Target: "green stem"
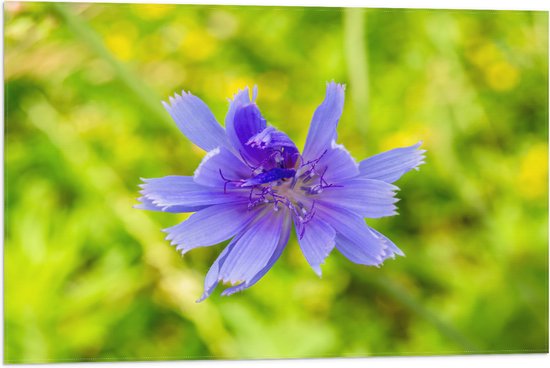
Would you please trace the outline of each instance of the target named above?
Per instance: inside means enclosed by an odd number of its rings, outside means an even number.
[[[440,318],[399,285],[387,277],[370,274],[367,276],[362,272],[356,271],[352,271],[360,280],[361,282],[369,284],[387,295],[409,309],[415,314],[428,322],[436,328],[441,335],[453,341],[466,352],[471,353],[479,352],[480,348],[472,342],[453,326],[449,322],[445,321]]]
[[[70,5],[62,3],[50,3],[54,10],[59,14],[76,36],[83,40],[88,47],[111,66],[115,72],[117,76],[135,95],[144,107],[156,118],[167,123],[170,127],[175,127],[168,114],[162,107],[160,103],[161,99],[152,89],[122,63],[114,57],[112,53],[107,48],[98,34],[86,21],[69,9]]]
[[[344,40],[350,88],[351,98],[354,108],[355,119],[358,127],[363,136],[366,135],[368,124],[368,57],[367,44],[365,34],[365,24],[366,14],[364,9],[350,8],[344,9]]]

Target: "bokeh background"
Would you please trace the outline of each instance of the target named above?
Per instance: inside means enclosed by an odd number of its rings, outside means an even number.
[[[160,5],[9,3],[5,5],[5,355],[5,362],[24,362],[262,358],[548,352],[548,17],[547,12],[415,10]],[[259,86],[259,104],[268,121],[287,132],[302,147],[312,113],[324,96],[325,82],[333,79],[347,84],[347,100],[338,136],[357,159],[423,139],[428,163],[400,180],[400,216],[368,222],[397,242],[407,255],[377,269],[352,264],[335,251],[328,259],[320,280],[306,264],[294,237],[274,268],[255,287],[227,299],[216,294],[203,303],[195,304],[202,291],[203,277],[223,246],[195,250],[182,258],[164,239],[162,231],[187,216],[134,210],[140,177],[192,174],[204,154],[182,136],[159,102],[175,92],[188,89],[205,101],[222,122],[232,93],[247,85]]]

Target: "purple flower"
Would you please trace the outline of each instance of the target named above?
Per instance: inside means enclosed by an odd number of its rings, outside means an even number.
[[[221,295],[229,295],[252,286],[266,274],[280,256],[288,241],[293,222],[302,252],[315,272],[321,276],[321,265],[334,247],[352,262],[365,265],[379,266],[388,258],[403,254],[391,240],[365,224],[364,218],[379,218],[396,214],[396,187],[392,183],[424,162],[424,150],[417,149],[421,143],[384,152],[357,163],[343,146],[336,143],[336,128],[344,106],[344,86],[333,82],[327,84],[325,99],[314,113],[302,154],[286,134],[267,124],[256,103],[257,88],[250,99],[248,87],[235,95],[225,119],[225,129],[218,123],[209,108],[198,98],[189,93],[176,94],[163,104],[183,133],[195,144],[208,152],[192,176],[168,176],[163,178],[143,179],[139,208],[167,212],[195,212],[188,220],[165,230],[168,239],[183,254],[195,248],[209,246],[232,239],[212,265],[205,278],[205,290],[199,302],[208,297],[220,282],[233,285],[223,291]]]

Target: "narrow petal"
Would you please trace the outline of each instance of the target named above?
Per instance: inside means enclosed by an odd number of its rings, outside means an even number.
[[[138,198],[139,204],[134,206],[134,208],[139,209],[155,211],[175,213],[195,212],[207,207],[208,206],[179,206],[163,207],[155,205],[153,202],[145,197]]]
[[[357,163],[343,145],[336,144],[336,142],[332,141],[331,145],[322,155],[316,167],[317,171],[323,174],[323,179],[330,184],[337,184],[359,175],[359,169]]]
[[[333,249],[335,244],[335,230],[327,223],[318,218],[315,217],[305,225],[305,230],[301,238],[297,231],[297,237],[303,254],[310,265],[319,277],[321,274],[321,270],[320,266]],[[299,226],[295,224],[295,229],[299,229]]]
[[[274,264],[279,258],[287,243],[289,238],[291,226],[290,216],[284,216],[282,228],[278,244],[274,252],[269,260],[266,265],[251,278],[250,281],[242,283],[238,285],[228,288],[222,292],[222,296],[228,296],[248,288],[252,286],[256,283],[271,269]]]
[[[168,177],[149,179],[143,179],[142,190],[139,192],[151,203],[165,211],[175,207],[182,206],[185,208],[198,208],[211,205],[242,201],[243,197],[246,197],[246,193],[224,193],[223,187],[219,188],[212,188],[201,185],[194,182],[193,177],[185,176],[166,176]]]
[[[250,177],[251,173],[251,169],[247,166],[231,152],[227,148],[219,147],[207,153],[196,170],[194,174],[194,181],[199,184],[210,187],[223,188],[229,180],[236,181]]]
[[[346,210],[336,207],[329,207],[319,204],[316,208],[316,215],[333,227],[336,232],[336,248],[345,256],[350,260],[355,263],[367,265],[378,265],[383,262],[387,246],[383,240],[375,235],[370,230],[361,217],[357,216]]]
[[[413,169],[418,170],[418,166],[424,163],[424,157],[425,150],[418,149],[423,142],[419,142],[411,146],[393,149],[373,156],[360,162],[359,167],[362,177],[380,180],[390,183],[392,183],[399,179],[402,175]]]
[[[250,99],[248,87],[236,94],[230,104],[229,110],[226,116],[225,123],[227,135],[229,141],[234,151],[246,160],[252,161],[251,164],[257,164],[259,158],[254,157],[254,153],[261,150],[255,149],[245,144],[249,139],[266,128],[266,122],[254,101]]]
[[[382,264],[384,260],[385,252],[381,251],[379,255],[375,258],[364,248],[381,242],[380,240],[371,234],[368,236],[364,236],[365,239],[369,238],[369,243],[359,242],[353,240],[338,233],[336,236],[336,247],[340,253],[341,253],[353,263],[371,266],[378,266]]]
[[[336,139],[336,128],[343,110],[344,102],[344,86],[335,82],[327,83],[326,95],[324,100],[314,113],[310,126],[303,153],[303,157],[307,161],[316,159],[327,149],[331,147],[331,142]]]
[[[227,257],[222,266],[220,272],[220,279],[227,283],[250,283],[253,277],[265,267],[269,262],[276,250],[280,240],[286,211],[274,211],[269,209],[259,219],[246,230]]]
[[[177,225],[164,230],[168,234],[166,239],[171,241],[171,245],[177,245],[177,250],[184,254],[193,248],[215,245],[232,237],[243,230],[252,220],[257,214],[257,209],[248,210],[247,203],[234,203],[210,206],[190,216],[190,218]]]
[[[331,187],[324,189],[318,200],[319,202],[346,209],[362,217],[375,218],[397,215],[395,203],[399,200],[395,196],[395,191],[399,189],[391,184],[377,180],[359,178],[346,181],[340,187]]]
[[[214,262],[207,273],[205,280],[204,287],[204,291],[201,297],[196,301],[197,303],[202,301],[209,297],[219,283],[219,273],[221,266],[227,257],[229,253],[233,248],[235,244],[239,239],[238,235],[232,239],[232,240],[226,247]]]
[[[266,129],[267,124],[258,107],[255,103],[251,103],[242,106],[236,109],[232,129],[233,127],[233,132],[239,140],[239,148],[246,144],[249,140],[251,138]]]
[[[169,103],[163,102],[163,105],[172,117],[183,134],[196,145],[207,151],[209,151],[226,143],[226,135],[224,130],[205,103],[197,97],[182,90],[181,96],[177,94],[173,97],[169,97]]]
[[[387,246],[386,251],[384,258],[384,259],[391,258],[395,258],[395,255],[404,256],[406,255],[388,238],[376,230],[370,227],[369,228],[373,233],[384,241]]]

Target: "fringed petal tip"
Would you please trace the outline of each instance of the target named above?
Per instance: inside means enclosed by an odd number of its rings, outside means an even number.
[[[396,256],[400,256],[404,257],[405,256],[404,252],[400,249],[388,238],[376,230],[372,228],[370,228],[371,232],[372,232],[381,240],[384,245],[383,252],[382,256],[384,261],[390,258],[395,260]]]
[[[411,147],[413,147],[417,150],[415,152],[419,160],[417,163],[416,167],[413,168],[416,170],[418,170],[418,166],[419,166],[426,163],[425,162],[426,155],[425,155],[427,151],[426,149],[420,149],[424,142],[421,140],[414,145]]]
[[[312,266],[312,268],[316,275],[320,278],[322,278],[322,271],[320,265],[316,265],[318,266]]]
[[[151,179],[147,178],[140,177],[139,179],[140,181],[137,185],[141,190],[138,192],[142,193],[143,189],[145,189],[148,183]]]
[[[176,93],[168,98],[168,102],[162,101],[164,107],[171,116],[180,130],[188,139],[201,148],[208,151],[218,146],[223,144],[226,139],[225,131],[217,121],[207,105],[199,98],[188,92],[182,91],[181,95]]]
[[[253,283],[242,282],[242,283],[227,288],[220,293],[220,295],[224,297],[233,295],[234,294],[245,290],[253,285]],[[210,296],[216,287],[218,282],[222,281],[220,280],[219,279],[217,283],[208,290],[204,291],[200,298],[194,302],[199,303],[210,297]]]
[[[155,209],[159,208],[146,198],[144,197],[139,197],[138,200],[139,203],[132,206],[132,208],[136,209],[149,210]]]
[[[337,134],[336,129],[343,110],[345,95],[345,89],[343,85],[333,82],[327,82],[325,96],[322,102],[314,112],[306,140],[302,156],[307,161],[318,158],[323,152],[331,146],[331,142],[336,139]]]
[[[333,80],[332,79],[329,83],[327,80],[326,85],[327,91],[330,89],[340,89],[344,92],[346,88],[346,84],[342,83],[338,83]]]
[[[233,98],[228,98],[229,103],[238,102],[245,104],[248,103],[253,103],[256,101],[258,94],[258,86],[254,85],[251,92],[251,90],[249,86],[245,86],[244,88],[240,89],[235,93],[233,94]]]
[[[425,163],[425,150],[418,148],[424,143],[420,141],[415,144],[410,146],[397,148],[372,156],[364,160],[359,163],[359,168],[362,177],[384,181],[389,183],[393,183],[410,170],[418,170],[418,166]]]
[[[251,284],[244,282],[243,283],[230,287],[226,289],[221,292],[221,296],[229,296],[242,291],[252,286]]]
[[[212,290],[204,291],[200,298],[195,301],[196,303],[200,303],[206,299],[210,296],[213,290],[212,288]]]
[[[167,109],[170,113],[170,109],[174,108],[178,103],[186,102],[185,101],[185,99],[189,97],[197,97],[190,93],[192,92],[187,92],[183,89],[179,95],[177,92],[172,95],[168,96],[168,101],[161,101],[161,103],[165,109]]]
[[[176,206],[175,207],[165,206],[160,205],[157,201],[153,200],[145,195],[138,198],[139,203],[131,207],[137,209],[154,211],[167,212],[172,212],[174,213],[185,212],[185,208],[180,207]],[[139,192],[143,194],[143,190]]]

